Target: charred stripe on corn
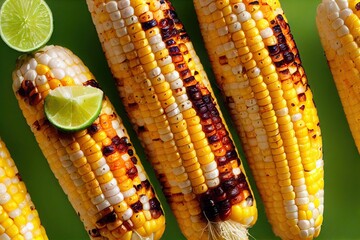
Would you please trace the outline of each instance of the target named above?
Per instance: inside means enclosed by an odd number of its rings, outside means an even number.
[[[115,78],[122,101],[156,171],[158,177],[183,233],[189,239],[207,239],[204,229],[209,232],[211,238],[237,239],[247,237],[239,231],[245,228],[239,227],[235,236],[221,234],[220,224],[211,223],[207,221],[227,224],[236,222],[247,227],[253,226],[257,218],[256,206],[235,146],[218,107],[205,72],[186,32],[169,1],[149,0],[95,1],[87,0],[88,6],[110,67]]]
[[[322,143],[318,117],[311,92],[289,26],[278,1],[204,0],[194,0],[195,9],[197,13],[203,38],[215,73],[217,82],[221,89],[241,139],[244,149],[266,209],[267,216],[273,228],[275,234],[284,239],[308,239],[318,236],[321,228],[323,209],[323,174]]]
[[[24,182],[22,180],[14,161],[11,156],[5,144],[0,137],[0,239],[8,240],[12,239],[13,240],[48,239],[44,228],[41,224],[38,212],[35,207],[28,192]]]
[[[359,76],[358,72],[360,68],[360,64],[359,57],[360,53],[359,44],[359,30],[360,25],[359,14],[360,5],[359,1],[322,1],[318,6],[316,20],[318,30],[323,48],[325,52],[329,67],[332,74],[351,132],[358,150],[360,153],[360,139],[359,130],[360,126],[358,118],[358,108],[360,101],[358,96],[359,92]]]
[[[19,60],[18,66],[13,75],[13,87],[21,109],[39,144],[51,168],[74,208],[79,215],[91,239],[131,239],[135,237],[148,237],[152,239],[161,239],[165,226],[165,220],[161,206],[154,192],[121,120],[108,99],[104,97],[102,109],[100,115],[91,126],[84,130],[68,133],[59,131],[46,120],[43,111],[43,101],[49,91],[58,87],[69,85],[84,85],[90,87],[99,87],[93,76],[79,58],[69,50],[58,46],[48,46],[33,55],[26,55]]]

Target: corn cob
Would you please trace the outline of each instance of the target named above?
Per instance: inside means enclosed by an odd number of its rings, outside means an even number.
[[[206,48],[216,77],[216,81],[223,95],[238,133],[241,138],[243,147],[262,199],[264,203],[267,216],[275,234],[283,239],[311,239],[319,235],[323,218],[323,197],[324,193],[322,147],[322,140],[317,112],[303,67],[287,21],[278,1],[228,0],[194,0],[194,4]]]
[[[329,67],[332,73],[335,84],[353,137],[358,150],[360,154],[360,132],[359,111],[360,101],[359,96],[360,78],[358,73],[360,66],[357,59],[360,54],[359,43],[359,38],[360,34],[359,29],[360,25],[359,16],[359,5],[358,1],[322,1],[318,6],[316,20],[318,30],[321,42],[326,55]]]
[[[34,203],[33,203],[25,185],[21,178],[17,168],[4,142],[0,139],[0,239],[5,240],[30,240],[35,239],[37,240],[48,239],[44,228],[41,224],[38,212],[35,207]]]
[[[256,205],[235,145],[218,106],[205,71],[182,24],[170,2],[162,0],[123,0],[117,1],[101,0],[97,1],[87,0],[88,6],[101,43],[118,88],[119,94],[130,118],[161,183],[166,197],[174,213],[183,234],[189,239],[247,239],[246,228],[251,227],[257,219]]]
[[[13,74],[13,89],[23,114],[52,170],[72,205],[80,217],[91,239],[160,239],[165,229],[165,218],[160,204],[155,194],[120,118],[115,111],[109,100],[104,97],[101,113],[91,126],[84,130],[72,132],[61,132],[51,125],[45,117],[43,108],[45,96],[56,87],[75,85],[82,85],[90,87],[100,87],[94,77],[84,63],[68,49],[58,46],[47,46],[36,53],[19,58],[18,65]]]

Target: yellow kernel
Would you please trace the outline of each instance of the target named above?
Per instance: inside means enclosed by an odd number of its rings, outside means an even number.
[[[39,64],[37,65],[35,71],[36,69],[37,74],[42,75],[44,75],[51,70],[50,69],[48,66],[41,64]]]

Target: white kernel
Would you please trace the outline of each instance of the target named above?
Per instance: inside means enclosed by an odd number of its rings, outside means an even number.
[[[116,28],[116,33],[117,37],[121,38],[122,37],[126,35],[127,35],[127,31],[126,28],[118,28],[117,30]]]
[[[96,205],[96,209],[99,211],[101,211],[111,206],[109,202],[108,201],[104,201],[100,203],[101,204]]]
[[[290,213],[286,213],[286,218],[289,219],[298,219],[298,213],[296,212],[288,212]]]
[[[129,220],[132,216],[133,214],[133,210],[130,208],[129,208],[123,213],[122,217],[124,221],[125,221]]]
[[[150,206],[149,202],[145,202],[144,204],[143,202],[143,210],[147,211],[150,210]]]
[[[48,65],[49,62],[51,58],[48,54],[44,53],[42,54],[41,54],[37,57],[38,63],[40,63],[44,65]]]
[[[117,182],[115,178],[112,179],[108,182],[101,185],[101,190],[102,188],[105,192],[110,190],[116,187],[114,186],[117,186]]]
[[[147,180],[147,178],[145,174],[143,173],[138,173],[139,178],[142,182],[143,181]]]
[[[48,65],[51,69],[58,68],[65,68],[66,66],[66,64],[59,58],[53,58],[49,61]]]
[[[91,199],[91,202],[96,205],[101,203],[101,202],[105,201],[105,196],[102,194],[99,195]]]
[[[118,10],[118,5],[116,1],[108,1],[110,2],[106,3],[106,11],[109,13],[111,13]]]
[[[273,32],[271,28],[269,27],[266,28],[260,31],[260,34],[263,39],[269,38],[269,37],[273,36]]]
[[[70,154],[70,160],[74,161],[84,156],[84,154],[82,150],[79,150],[75,152]]]
[[[232,171],[235,176],[237,176],[241,174],[241,169],[238,167],[235,168],[234,167]]]
[[[56,68],[54,69],[51,70],[51,71],[53,74],[55,78],[60,80],[64,78],[66,74],[65,73],[64,69]]]
[[[205,165],[204,165],[201,167],[204,172],[210,172],[216,169],[217,169],[217,163],[214,161],[213,161],[209,163]]]
[[[192,108],[193,105],[192,104],[190,100],[188,100],[183,102],[179,105],[179,108],[181,112],[182,112],[187,110],[191,108]]]
[[[100,176],[105,174],[106,173],[110,171],[110,169],[109,165],[105,164],[106,165],[103,165],[94,171],[96,176]]]
[[[111,205],[114,205],[119,203],[123,201],[124,199],[123,193],[122,195],[119,191],[119,193],[115,195],[110,197],[107,199]]]
[[[161,34],[157,34],[149,38],[149,44],[152,45],[162,42],[162,38]]]
[[[348,4],[347,0],[336,0],[336,2],[338,6],[340,9],[344,9],[348,8]]]
[[[146,74],[148,74],[150,78],[154,78],[160,75],[161,73],[161,68],[159,67],[157,67],[151,70]]]
[[[256,22],[257,21],[264,18],[264,16],[261,10],[259,10],[254,13],[253,14],[253,18]]]
[[[276,116],[286,116],[289,112],[287,107],[280,109],[275,111]]]
[[[135,48],[134,44],[130,42],[130,43],[125,44],[123,47],[124,52],[127,53],[133,51]]]
[[[161,41],[161,42],[151,45],[151,48],[154,53],[158,52],[159,51],[164,50],[166,48],[166,44],[165,43]]]
[[[250,18],[251,20],[251,14],[249,12],[245,11],[244,11],[239,14],[238,15],[238,20],[242,23],[249,20]]]
[[[302,119],[302,114],[300,113],[295,113],[297,114],[293,114],[291,117],[291,120],[294,122],[298,121]]]
[[[125,25],[128,26],[129,26],[138,22],[138,18],[136,16],[132,16],[130,17],[125,19]]]
[[[130,0],[119,0],[118,3],[118,7],[119,9],[123,9],[130,6]]]
[[[246,10],[246,7],[244,3],[237,3],[233,5],[233,11],[236,13],[240,13]]]
[[[336,31],[336,35],[339,37],[342,37],[350,33],[350,31],[347,26],[344,25],[342,26]]]
[[[176,71],[172,71],[174,72],[169,73],[164,76],[166,80],[166,81],[171,82],[172,82],[180,78],[180,76],[178,72]]]
[[[219,176],[219,171],[218,169],[214,169],[214,170],[209,172],[205,172],[204,175],[205,179],[213,179]]]
[[[191,182],[188,178],[188,180],[181,182],[179,182],[179,187],[182,188],[186,188],[190,186],[191,186]]]
[[[0,195],[6,193],[7,189],[5,185],[6,184],[0,183]]]
[[[11,198],[11,196],[7,193],[3,193],[5,194],[1,194],[0,197],[0,204],[2,205],[8,202]]]
[[[342,26],[343,24],[344,26],[344,20],[340,18],[338,18],[334,20],[331,25],[334,30],[336,30]]]
[[[14,219],[15,218],[21,215],[22,212],[20,208],[16,208],[16,209],[8,213],[10,218]]]
[[[28,71],[30,70],[30,64],[26,63],[24,64],[20,67],[21,76],[22,75],[23,75]]]
[[[104,196],[108,198],[109,197],[111,197],[119,193],[120,193],[120,191],[119,187],[116,186],[111,189],[104,191]]]
[[[217,28],[217,32],[219,36],[223,36],[229,33],[227,26],[223,26],[225,27],[222,27],[218,29]]]
[[[125,27],[125,21],[123,19],[119,19],[117,20],[113,20],[113,28],[116,30],[121,29]],[[115,11],[114,15],[116,13]],[[120,16],[120,11],[119,14]]]
[[[352,10],[348,8],[344,8],[346,9],[341,10],[339,14],[339,17],[345,20],[345,19],[351,15],[352,14],[353,14]]]
[[[215,2],[211,2],[208,6],[209,12],[212,13],[216,11],[217,9]]]
[[[167,56],[158,60],[157,62],[159,67],[162,67],[172,63],[172,59],[170,55]]]
[[[298,210],[297,206],[295,205],[285,205],[285,211],[288,213],[297,212]]]
[[[305,230],[309,228],[310,228],[310,222],[307,220],[299,220],[298,223],[298,225],[301,230]]]
[[[124,197],[127,198],[134,195],[135,193],[136,195],[136,189],[133,187],[128,190],[123,192]]]
[[[149,201],[149,199],[146,195],[142,195],[139,200],[141,200],[139,201],[143,204]]]
[[[25,240],[33,240],[34,239],[33,235],[31,231],[29,231],[25,233],[24,236]]]
[[[207,180],[206,183],[208,187],[212,188],[217,186],[221,183],[220,182],[219,178],[214,178],[216,179]]]
[[[297,198],[295,199],[296,205],[304,205],[309,203],[309,198],[308,197],[305,197],[301,198]]]
[[[228,30],[230,33],[234,33],[241,30],[241,24],[239,22],[235,22],[233,23],[232,23],[228,26]]]

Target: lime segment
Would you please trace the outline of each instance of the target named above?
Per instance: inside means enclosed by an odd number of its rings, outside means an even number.
[[[8,46],[20,52],[30,52],[39,48],[46,44],[52,35],[53,29],[53,21],[52,12],[44,0],[6,0],[2,5],[0,11],[0,33],[1,37]]]
[[[86,86],[62,86],[51,91],[45,98],[44,107],[46,118],[56,127],[65,131],[74,131],[84,129],[91,125],[99,115],[102,107],[103,91],[97,88]]]

